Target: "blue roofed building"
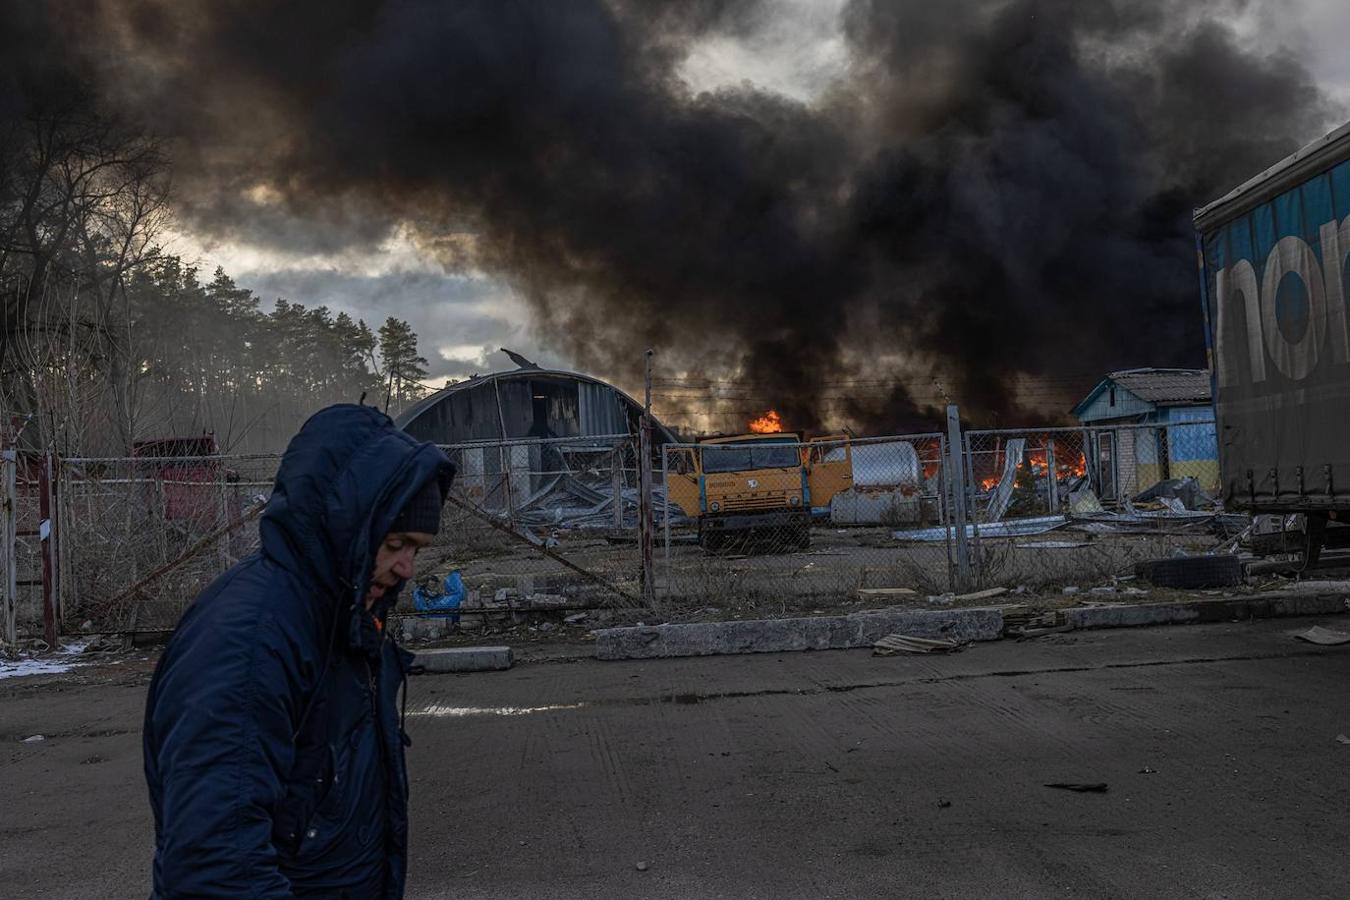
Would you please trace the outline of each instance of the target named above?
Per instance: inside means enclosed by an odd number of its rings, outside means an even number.
[[[1192,476],[1208,491],[1218,490],[1219,476],[1210,371],[1194,369],[1141,368],[1109,373],[1071,412],[1084,425],[1094,429],[1091,463],[1101,473],[1098,482],[1109,496],[1131,497],[1161,480]]]

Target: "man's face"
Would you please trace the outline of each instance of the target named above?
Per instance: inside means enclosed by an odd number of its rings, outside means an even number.
[[[433,535],[420,532],[390,532],[381,543],[377,551],[374,568],[365,600],[367,609],[401,582],[413,577],[415,557],[418,551],[432,542]]]

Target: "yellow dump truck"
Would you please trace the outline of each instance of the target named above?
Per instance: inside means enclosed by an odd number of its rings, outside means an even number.
[[[800,550],[810,546],[812,512],[827,512],[833,495],[852,486],[851,449],[846,439],[826,438],[803,442],[797,433],[772,433],[710,438],[695,445],[669,448],[667,492],[670,500],[698,523],[699,541],[708,550],[718,550],[733,541],[744,541],[757,536],[772,537]]]

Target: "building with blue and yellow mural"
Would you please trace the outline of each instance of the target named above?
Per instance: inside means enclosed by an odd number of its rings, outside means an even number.
[[[1119,496],[1129,497],[1164,479],[1192,476],[1207,490],[1215,492],[1220,484],[1210,374],[1207,370],[1144,368],[1109,373],[1071,412],[1083,425],[1098,429],[1094,441],[1101,466],[1110,466],[1114,476],[1110,480]]]

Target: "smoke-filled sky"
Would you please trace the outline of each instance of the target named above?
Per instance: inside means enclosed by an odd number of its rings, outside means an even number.
[[[927,408],[953,398],[977,421],[1009,422],[1064,410],[1105,371],[1132,366],[1205,364],[1189,213],[1345,119],[1350,92],[1350,5],[1336,0],[761,0],[511,2],[176,0],[51,4],[51,18],[22,16],[98,78],[102,94],[162,134],[173,151],[178,248],[264,296],[348,310],[374,325],[390,314],[412,322],[435,381],[507,365],[496,346],[637,386],[644,347],[657,349],[660,410],[674,420],[703,406],[711,389],[730,418],[776,406],[793,427],[901,428],[924,420]]]

